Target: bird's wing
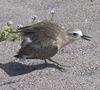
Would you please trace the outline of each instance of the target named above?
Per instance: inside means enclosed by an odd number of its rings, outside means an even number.
[[[29,36],[26,37],[31,38],[29,39],[33,41],[28,43],[26,42],[28,41],[24,40],[22,42],[21,49],[19,50],[18,55],[21,55],[21,58],[23,56],[27,56],[27,60],[29,57],[29,59],[33,58],[31,59],[37,59],[35,58],[40,59],[45,59],[46,57],[46,59],[53,56],[54,55],[58,52],[58,47],[57,47],[55,38],[52,38],[52,35],[51,37],[46,35],[46,34],[42,32],[38,32],[33,34]]]
[[[20,31],[18,32],[23,33],[22,36],[29,37],[32,41],[34,43],[41,43],[41,45],[46,45],[44,44],[48,45],[47,44],[49,45],[53,43],[55,40],[56,41],[57,36],[62,32],[63,32],[62,28],[58,25],[56,24],[45,20],[45,21],[40,22],[34,25],[23,27],[18,30]],[[54,41],[52,41],[53,39]]]
[[[32,33],[40,33],[38,32],[44,33],[49,36],[55,36],[53,37],[57,36],[58,33],[61,32],[62,28],[60,26],[55,23],[45,20],[43,21],[33,25],[23,27],[18,29],[18,32],[23,33],[25,33],[23,35],[29,34]]]
[[[56,54],[58,50],[58,47],[56,41],[57,37],[61,31],[60,25],[59,27],[58,25],[47,21],[42,21],[44,22],[41,22],[37,24],[33,25],[35,26],[31,26],[20,28],[20,29],[19,31],[23,33],[25,34],[23,35],[27,38],[31,38],[29,39],[33,42],[28,43],[25,45],[24,45],[26,42],[27,41],[23,39],[22,43],[23,45],[22,44],[20,51],[19,49],[18,55],[28,55],[28,57],[37,58],[48,58]]]

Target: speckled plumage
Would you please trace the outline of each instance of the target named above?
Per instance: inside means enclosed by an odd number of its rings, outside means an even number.
[[[29,26],[23,27],[18,30],[18,32],[22,33],[23,39],[21,46],[21,48],[18,53],[19,57],[23,57],[23,55],[29,56],[26,58],[29,59],[47,59],[55,55],[61,47],[63,47],[66,43],[66,32],[58,25],[52,22],[46,21],[47,20],[40,22],[36,24],[33,26]],[[26,39],[24,38],[29,38],[33,41],[31,43],[27,43],[26,45]]]

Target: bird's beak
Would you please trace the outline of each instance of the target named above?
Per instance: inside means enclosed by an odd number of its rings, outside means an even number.
[[[81,37],[81,38],[87,40],[87,41],[91,41],[90,38],[92,38],[92,37],[84,35],[82,36]]]

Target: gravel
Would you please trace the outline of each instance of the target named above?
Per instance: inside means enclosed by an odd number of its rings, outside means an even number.
[[[75,42],[65,47],[56,54],[52,59],[56,61],[65,65],[67,66],[65,67],[66,71],[62,72],[58,70],[56,66],[52,63],[50,61],[47,67],[45,67],[44,62],[45,61],[39,60],[27,60],[23,62],[19,61],[20,60],[15,60],[14,56],[18,50],[20,46],[20,42],[18,41],[14,42],[6,41],[0,42],[0,90],[100,90],[100,0],[0,0],[0,22],[1,32],[3,29],[3,27],[8,20],[12,20],[13,21],[15,26],[18,24],[28,25],[31,24],[31,17],[32,15],[36,15],[39,17],[39,21],[46,19],[50,17],[50,10],[54,9],[56,12],[55,21],[64,26],[66,30],[70,28],[77,28],[81,29],[84,33],[92,37],[93,37],[90,42],[81,40]]]

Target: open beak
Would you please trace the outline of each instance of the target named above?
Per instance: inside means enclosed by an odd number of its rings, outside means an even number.
[[[87,41],[91,41],[90,38],[92,38],[92,37],[84,35],[82,36],[81,37],[81,38],[87,40]]]

